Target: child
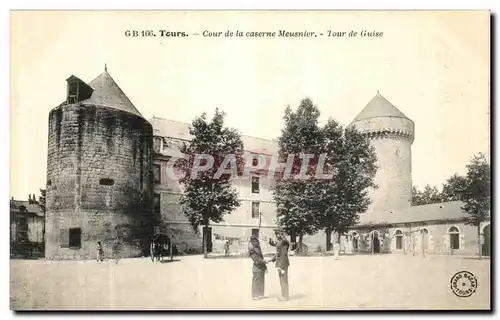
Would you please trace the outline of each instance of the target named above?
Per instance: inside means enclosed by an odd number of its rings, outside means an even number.
[[[98,241],[97,246],[97,262],[102,261],[103,261],[103,251],[102,246],[100,241]]]

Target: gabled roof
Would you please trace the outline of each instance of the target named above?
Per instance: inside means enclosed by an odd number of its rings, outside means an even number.
[[[89,86],[94,90],[90,98],[81,102],[84,104],[89,104],[112,108],[128,112],[143,118],[143,117],[140,113],[106,70],[89,83]]]
[[[453,220],[457,219],[468,218],[469,214],[460,208],[465,204],[460,201],[452,201],[450,202],[439,203],[424,205],[414,206],[403,209],[396,210],[378,211],[370,212],[360,215],[360,221],[359,225],[377,225],[392,224],[416,222]]]
[[[409,118],[405,115],[378,92],[377,92],[376,96],[368,103],[356,117],[353,121],[354,122],[366,119],[378,117],[395,117],[404,118],[409,120]]]
[[[153,125],[153,135],[158,136],[189,141],[193,138],[189,131],[190,124],[154,117],[148,121]],[[261,154],[274,155],[278,153],[278,145],[277,141],[243,135],[241,136],[245,150],[254,153]]]
[[[14,211],[17,213],[26,214],[30,214],[38,216],[43,216],[43,213],[39,205],[35,204],[30,204],[29,201],[17,200],[10,200],[10,212]],[[19,209],[24,206],[24,210]]]

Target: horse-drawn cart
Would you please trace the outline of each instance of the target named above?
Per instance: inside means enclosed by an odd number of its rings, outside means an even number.
[[[168,235],[164,233],[155,233],[150,239],[150,256],[152,261],[163,261],[164,256],[170,256],[170,260],[173,260],[173,239],[172,235]]]

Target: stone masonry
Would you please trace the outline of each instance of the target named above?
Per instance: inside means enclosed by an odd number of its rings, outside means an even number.
[[[152,163],[152,127],[146,120],[136,114],[110,107],[88,104],[84,102],[64,103],[51,111],[49,117],[47,180],[46,255],[48,259],[82,259],[95,258],[97,241],[101,241],[106,256],[132,257],[146,255],[148,251],[148,238],[153,231],[151,167]]]

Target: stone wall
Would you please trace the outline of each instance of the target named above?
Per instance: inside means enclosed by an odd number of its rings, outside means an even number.
[[[135,115],[115,109],[89,105],[72,104],[59,106],[49,113],[49,128],[47,174],[47,192],[46,257],[63,259],[82,258],[94,255],[96,242],[103,241],[107,244],[113,239],[121,244],[115,246],[122,257],[139,256],[146,252],[148,239],[152,231],[152,179],[151,175],[152,153],[152,127],[147,121]],[[67,248],[66,231],[71,228],[81,228],[81,247]]]
[[[370,190],[369,196],[373,200],[368,210],[388,210],[406,208],[410,206],[412,195],[411,162],[411,144],[406,140],[402,139],[397,136],[381,136],[383,137],[372,138],[371,143],[375,148],[377,155],[377,164],[378,168],[375,178],[375,182],[379,188]]]
[[[375,179],[378,188],[370,190],[370,197],[372,202],[367,211],[388,210],[406,208],[411,204],[412,192],[412,185],[411,148],[414,138],[414,125],[413,121],[403,118],[391,117],[379,117],[361,120],[352,124],[355,128],[369,137],[376,152],[378,169]]]

